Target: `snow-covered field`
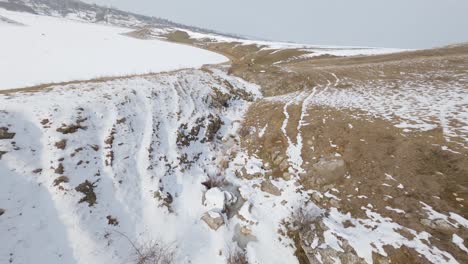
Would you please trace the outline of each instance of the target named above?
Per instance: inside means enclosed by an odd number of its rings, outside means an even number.
[[[165,42],[158,40],[141,40],[121,35],[132,30],[121,28],[45,16],[40,16],[24,13],[12,12],[0,9],[0,37],[0,90],[25,87],[47,83],[91,79],[101,77],[118,76],[175,70],[183,68],[196,68],[206,64],[214,64],[228,61],[224,56],[204,50],[188,46]]]

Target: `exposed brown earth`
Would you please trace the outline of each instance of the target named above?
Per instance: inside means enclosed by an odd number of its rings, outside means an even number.
[[[421,202],[431,205],[434,210],[446,214],[453,212],[468,218],[468,150],[445,140],[441,127],[427,131],[414,131],[407,133],[387,120],[377,117],[370,117],[358,110],[342,109],[318,105],[308,107],[303,121],[306,125],[301,129],[303,144],[302,152],[304,173],[300,174],[301,188],[323,192],[332,192],[337,199],[315,196],[310,199],[322,208],[337,208],[344,213],[350,212],[355,218],[367,218],[361,207],[367,207],[403,226],[419,232],[425,231],[432,235],[431,244],[448,252],[461,262],[468,262],[467,254],[451,242],[453,233],[468,241],[468,232],[464,227],[455,228],[440,221],[427,221],[427,213],[423,208]],[[258,101],[249,108],[241,133],[242,145],[249,153],[262,159],[270,171],[267,176],[289,179],[291,175],[286,159],[287,139],[281,131],[284,119],[284,101],[271,101],[268,97],[288,94],[292,92],[305,91],[334,82],[334,75],[343,81],[334,88],[347,89],[376,81],[398,90],[399,85],[414,81],[416,75],[424,76],[419,80],[433,86],[449,87],[456,80],[468,90],[468,44],[430,50],[414,51],[385,55],[342,58],[325,56],[304,60],[295,60],[274,64],[302,54],[300,50],[289,50],[273,53],[253,45],[245,46],[234,43],[207,43],[186,40],[187,36],[178,32],[168,39],[203,47],[224,54],[233,60],[228,72],[261,86],[266,99]],[[377,263],[427,263],[426,259],[414,250],[404,247],[397,249],[390,246],[386,248],[387,258],[376,254],[373,259]],[[299,101],[287,107],[289,118],[286,130],[292,141],[296,142],[297,126],[301,116],[301,106]],[[337,255],[345,264],[363,261],[344,255]],[[298,251],[301,263],[314,262],[313,258],[305,260],[303,251]],[[458,153],[441,150],[443,145],[448,145]],[[332,255],[325,250],[321,250],[322,256]],[[333,263],[331,258],[324,258],[325,263]],[[333,168],[322,168],[321,162]],[[317,222],[317,231],[323,230]],[[263,128],[264,135],[258,135]],[[393,211],[394,207],[402,211]]]

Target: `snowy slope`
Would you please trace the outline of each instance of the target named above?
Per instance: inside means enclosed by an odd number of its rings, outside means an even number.
[[[24,25],[25,26],[0,21],[0,34],[2,38],[0,45],[0,72],[2,76],[0,83],[0,89],[21,88],[45,83],[92,79],[93,78],[137,74],[166,71],[184,68],[200,67],[205,64],[213,64],[228,61],[225,57],[211,52],[187,46],[164,42],[156,40],[140,40],[121,35],[131,30],[127,29],[89,23],[84,23],[58,18],[6,11],[0,8],[0,15],[4,18]]]
[[[178,255],[177,263],[224,263],[226,255],[220,256],[219,251],[226,251],[233,238],[233,228],[221,227],[216,233],[200,220],[204,213],[213,208],[203,204],[203,194],[207,189],[201,184],[210,177],[220,177],[222,170],[220,163],[231,146],[235,146],[233,135],[238,127],[242,112],[246,109],[246,101],[258,95],[258,88],[220,73],[212,74],[199,70],[186,70],[175,73],[104,82],[59,86],[48,92],[40,92],[26,96],[20,93],[11,97],[0,95],[0,126],[16,134],[12,140],[0,139],[0,150],[7,152],[0,160],[0,194],[1,208],[6,210],[0,219],[0,263],[7,263],[10,258],[16,263],[125,263],[133,257],[132,246],[120,233],[124,234],[137,244],[152,240],[160,240],[167,244],[176,243]],[[84,194],[74,189],[87,180],[94,189],[96,203],[80,202]],[[228,101],[218,101],[218,94],[228,96]],[[108,216],[116,219],[119,223],[109,224]],[[75,125],[76,131],[60,130]],[[218,127],[214,124],[225,124]],[[170,195],[170,201],[165,200]]]

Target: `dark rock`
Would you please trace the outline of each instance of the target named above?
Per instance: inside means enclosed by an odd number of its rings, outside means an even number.
[[[0,139],[13,139],[16,134],[17,133],[11,133],[7,131],[10,130],[6,127],[0,127]]]
[[[80,199],[79,203],[87,202],[90,207],[94,205],[95,204],[97,199],[94,189],[96,187],[95,183],[91,183],[90,181],[86,180],[86,181],[77,186],[75,189],[78,192],[80,192],[84,194],[84,197]]]
[[[65,149],[67,144],[67,140],[66,139],[62,139],[64,140],[61,140],[55,143],[55,147],[59,149],[63,150]]]
[[[117,226],[119,223],[117,219],[118,218],[113,217],[110,215],[109,215],[106,217],[108,221],[108,225],[110,225]]]
[[[57,174],[63,174],[64,172],[64,168],[62,163],[58,164],[60,165],[53,171]]]
[[[67,183],[69,182],[69,178],[65,176],[61,176],[57,178],[56,178],[53,183],[54,186],[56,186],[62,183]]]

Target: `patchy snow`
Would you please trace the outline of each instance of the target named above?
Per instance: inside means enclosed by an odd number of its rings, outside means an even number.
[[[468,249],[464,244],[464,240],[462,238],[455,234],[453,234],[452,238],[452,242],[458,246],[461,250],[468,254]]]
[[[295,173],[300,173],[304,171],[301,167],[303,163],[302,154],[302,138],[300,132],[300,127],[303,125],[299,121],[296,139],[296,143],[293,142],[288,133],[286,129],[288,125],[290,116],[288,112],[288,107],[292,104],[296,102],[297,98],[293,98],[293,99],[284,105],[283,112],[285,118],[282,125],[281,130],[288,141],[288,146],[286,152],[288,159],[289,163],[293,168]]]
[[[386,206],[385,208],[390,211],[397,212],[395,213],[401,214],[405,214],[405,211],[397,208],[393,208],[389,206]]]
[[[431,235],[426,232],[417,232],[411,229],[405,228],[394,222],[390,218],[386,218],[366,208],[362,208],[366,213],[368,219],[358,219],[352,218],[350,214],[342,214],[335,208],[331,208],[329,217],[324,219],[324,224],[329,228],[326,232],[329,241],[332,241],[331,236],[347,240],[350,246],[353,247],[359,257],[363,258],[368,263],[373,263],[372,253],[376,253],[383,256],[387,256],[383,246],[388,245],[397,248],[404,246],[414,249],[428,260],[434,263],[458,263],[452,255],[433,246],[428,246],[427,241]],[[412,234],[414,238],[410,240],[399,233],[398,230],[404,230]],[[346,227],[342,225],[346,221],[350,222],[354,225]]]
[[[156,40],[142,40],[122,35],[131,29],[81,22],[60,18],[34,15],[27,13],[12,12],[0,9],[1,16],[25,25],[21,26],[13,24],[0,23],[0,34],[2,38],[0,45],[0,71],[2,75],[0,82],[0,90],[5,89],[19,88],[54,82],[63,82],[113,76],[118,76],[175,70],[185,68],[198,68],[205,64],[214,64],[228,61],[224,56],[197,48]]]
[[[435,210],[429,205],[425,203],[420,201],[420,202],[423,206],[423,208],[426,212],[427,216],[429,220],[443,220],[454,227],[457,228],[460,226],[465,227],[463,228],[468,228],[468,220],[462,216],[459,215],[455,213],[451,212],[447,215],[441,213]],[[451,220],[453,221],[449,221],[449,219]]]
[[[308,100],[309,104],[364,111],[368,117],[378,117],[391,121],[397,127],[403,129],[407,132],[414,131],[426,131],[441,127],[446,140],[468,149],[468,113],[465,108],[468,103],[468,92],[466,88],[466,82],[463,77],[451,72],[431,72],[424,76],[410,76],[399,79],[395,85],[397,88],[390,86],[384,81],[379,80],[368,83],[356,83],[352,87],[344,89],[328,85],[324,85],[318,88],[316,94]],[[454,80],[450,84],[434,82],[429,82],[425,79],[433,76],[449,76]],[[446,146],[444,150],[450,150]]]
[[[260,138],[262,138],[263,137],[265,133],[267,128],[268,128],[268,124],[266,125],[259,131],[258,136]]]
[[[212,34],[195,32],[184,29],[173,29],[176,30],[184,31],[193,39],[223,43],[228,42],[240,43],[238,45],[255,45],[264,50],[275,50],[271,53],[279,52],[277,50],[288,49],[299,49],[310,53],[299,57],[300,58],[309,58],[323,55],[346,56],[369,55],[373,55],[393,53],[405,51],[401,49],[384,48],[370,47],[341,46],[323,45],[300,44],[289,42],[265,41],[248,39],[236,38]]]
[[[392,180],[392,181],[396,181],[396,179],[391,175],[387,173],[385,173],[386,178]]]

